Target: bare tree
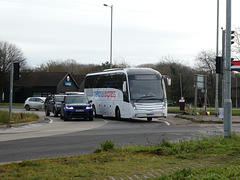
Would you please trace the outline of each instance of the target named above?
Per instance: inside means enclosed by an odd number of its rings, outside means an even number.
[[[199,52],[196,58],[197,64],[197,69],[198,67],[200,71],[208,72],[209,74],[213,74],[215,73],[216,65],[216,53],[214,51],[210,50],[205,50],[200,52]]]
[[[215,82],[216,62],[216,54],[214,51],[210,50],[205,50],[200,52],[199,52],[196,58],[197,63],[197,67],[201,74],[205,75],[207,76],[208,88],[208,99],[210,102],[210,104],[214,104],[215,94],[215,88],[216,80]]]
[[[235,29],[234,36],[234,40],[233,38],[234,44],[232,46],[232,50],[233,52],[232,57],[236,60],[240,60],[240,27],[238,27]]]
[[[83,64],[77,63],[77,61],[72,59],[68,59],[66,60],[50,60],[47,62],[43,63],[38,67],[35,68],[34,71],[49,72],[69,72],[76,75],[84,75],[90,72],[92,72],[97,71],[98,67],[97,65],[89,64]]]
[[[22,50],[20,49],[15,45],[11,43],[4,41],[0,41],[0,94],[2,94],[3,88],[9,81],[9,75],[11,64],[11,62],[16,63],[20,63],[20,68],[23,69],[25,68],[27,64],[26,59],[23,54]]]
[[[131,67],[126,61],[123,57],[121,57],[114,60],[114,62],[113,67],[116,68],[127,68]]]

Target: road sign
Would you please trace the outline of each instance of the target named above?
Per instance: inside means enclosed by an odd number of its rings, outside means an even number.
[[[231,70],[240,70],[240,61],[231,61]]]
[[[196,87],[198,89],[205,89],[206,87],[205,88],[206,77],[207,76],[203,75],[196,74],[195,77],[194,87]]]

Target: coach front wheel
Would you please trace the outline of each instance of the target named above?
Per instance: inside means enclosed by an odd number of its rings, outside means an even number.
[[[147,120],[149,122],[153,121],[152,120],[152,117],[148,117]]]

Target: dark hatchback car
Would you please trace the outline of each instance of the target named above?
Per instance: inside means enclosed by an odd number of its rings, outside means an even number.
[[[44,105],[45,110],[45,114],[46,116],[50,116],[51,111],[52,112],[56,118],[60,113],[61,106],[63,99],[64,101],[64,97],[67,95],[57,94],[56,95],[48,96],[45,101],[45,107]]]
[[[65,121],[73,118],[80,118],[89,119],[91,122],[93,119],[93,110],[89,100],[88,99],[85,95],[69,95],[65,96],[61,106],[60,115],[61,119],[64,119]]]

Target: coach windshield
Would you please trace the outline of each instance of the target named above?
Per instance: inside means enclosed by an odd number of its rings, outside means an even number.
[[[139,102],[155,102],[164,101],[164,100],[166,96],[164,92],[165,92],[164,82],[159,74],[136,74],[134,75],[129,75],[128,79],[129,81],[130,98],[132,101]]]

